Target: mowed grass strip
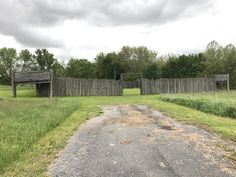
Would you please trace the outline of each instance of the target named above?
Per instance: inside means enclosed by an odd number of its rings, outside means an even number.
[[[158,109],[162,112],[171,117],[174,118],[179,121],[189,124],[195,125],[203,128],[211,132],[213,132],[225,139],[236,141],[236,120],[214,115],[212,114],[202,112],[189,108],[175,104],[166,102],[159,101],[154,103],[149,101],[152,106]]]
[[[236,92],[214,92],[210,93],[205,93],[185,94],[173,94],[163,95],[159,98],[163,101],[174,103],[201,111],[207,113],[209,113],[225,117],[236,118],[236,102],[235,98]]]
[[[69,100],[60,101],[59,99],[48,99],[36,98],[38,99],[33,98],[31,99],[4,99],[0,100],[0,164],[0,174],[4,173],[4,169],[14,161],[18,159],[21,155],[42,137],[59,125],[62,122],[74,111],[79,108],[78,102]]]

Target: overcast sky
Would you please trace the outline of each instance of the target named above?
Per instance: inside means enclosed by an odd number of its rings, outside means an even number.
[[[46,48],[60,59],[65,60],[69,59],[70,57],[94,59],[99,52],[104,52],[119,51],[121,47],[125,45],[134,46],[146,46],[150,49],[158,51],[159,55],[172,54],[192,53],[204,50],[208,42],[215,40],[224,45],[229,43],[236,44],[236,1],[234,0],[0,0],[0,47],[11,47],[15,48],[19,51],[25,47],[33,51],[37,48]]]

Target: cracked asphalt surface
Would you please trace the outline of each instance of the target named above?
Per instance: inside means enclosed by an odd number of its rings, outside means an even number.
[[[223,177],[236,176],[235,170],[231,161],[224,157],[229,153],[222,148],[229,145],[216,136],[202,129],[190,125],[186,125],[176,122],[175,120],[165,116],[156,110],[153,110],[144,105],[123,105],[119,106],[109,106],[103,107],[104,114],[89,120],[81,126],[77,132],[70,139],[67,146],[59,155],[59,157],[50,168],[50,175],[56,177],[181,177]]]

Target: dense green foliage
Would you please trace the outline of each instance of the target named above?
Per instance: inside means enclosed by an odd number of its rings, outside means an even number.
[[[206,113],[209,113],[221,116],[227,117],[236,118],[236,107],[234,107],[222,102],[212,102],[208,100],[204,99],[197,99],[181,98],[163,97],[162,96],[161,100],[169,102],[174,103],[191,108],[193,108]]]
[[[162,68],[160,64],[158,63],[161,63],[157,61],[157,62],[151,64],[147,66],[143,72],[143,77],[149,79],[158,79],[162,77],[163,77],[162,72]]]
[[[162,77],[167,78],[186,78],[199,77],[203,75],[206,67],[204,64],[204,63],[206,60],[204,54],[200,53],[199,54],[191,55],[181,55],[177,57],[178,56],[169,56],[166,60],[166,62],[162,69]]]
[[[205,53],[206,60],[205,63],[204,63],[206,67],[205,72],[207,75],[211,75],[221,73],[229,73],[230,77],[230,84],[231,88],[236,88],[236,48],[234,45],[230,44],[225,47],[220,46],[216,41],[212,41],[212,42],[208,44],[207,49]]]
[[[160,96],[161,100],[169,102],[174,103],[191,108],[196,109],[200,111],[217,115],[225,117],[236,118],[236,102],[234,101],[234,97],[228,98],[223,96],[219,97],[220,94],[215,95],[209,94],[210,95],[202,94],[191,94],[193,95],[185,94],[178,94],[174,95],[164,95]],[[229,93],[228,96],[230,95]]]
[[[66,75],[71,77],[78,78],[95,78],[95,67],[94,63],[92,63],[85,59],[77,60],[79,59],[72,59],[74,58],[70,59],[67,65],[66,70]]]
[[[11,48],[1,48],[0,51],[0,83],[6,84],[11,82],[11,74],[12,68],[16,66],[17,62],[17,53],[15,49]]]
[[[111,79],[119,79],[118,76],[119,75],[123,72],[120,68],[122,68],[121,67],[117,59],[118,58],[117,54],[113,52],[114,53],[110,53],[106,54],[102,53],[98,54],[95,60],[96,64],[96,70],[97,78],[99,78],[104,79],[102,78]]]
[[[79,78],[89,78],[112,79],[120,79],[121,73],[142,73],[144,77],[149,79],[168,78],[204,77],[212,77],[216,74],[223,74],[230,73],[230,88],[236,88],[236,48],[231,43],[225,47],[220,46],[217,42],[213,41],[208,44],[206,49],[204,52],[196,54],[180,55],[158,56],[157,52],[150,50],[146,47],[132,47],[126,46],[122,47],[120,51],[108,53],[101,53],[97,55],[94,61],[89,61],[86,59],[81,59],[73,58],[69,59],[67,64],[61,64],[47,49],[37,49],[33,55],[26,49],[22,50],[18,55],[15,49],[9,48],[4,48],[0,49],[0,84],[10,84],[10,79],[11,69],[13,68],[18,71],[26,71],[48,69],[53,69],[55,76],[65,76]],[[125,78],[128,80],[134,80],[138,77]]]

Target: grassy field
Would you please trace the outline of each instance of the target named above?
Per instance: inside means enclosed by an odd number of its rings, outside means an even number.
[[[100,114],[102,110],[97,106],[101,105],[134,104],[146,104],[161,111],[167,115],[171,116],[177,120],[203,127],[208,130],[216,133],[226,139],[236,141],[236,120],[205,113],[176,104],[165,102],[159,99],[165,95],[159,96],[143,96],[139,95],[140,89],[124,90],[124,97],[78,97],[56,98],[51,99],[47,98],[32,98],[35,94],[32,89],[20,89],[18,92],[19,97],[15,98],[11,98],[11,91],[5,87],[1,90],[0,86],[0,172],[0,176],[45,176],[49,165],[55,158],[57,154],[65,145],[68,139],[79,126],[82,122],[91,117]],[[236,92],[230,93],[219,93],[218,97],[227,100],[227,97],[236,97]],[[202,97],[206,98],[207,94]],[[232,99],[232,106],[234,104]]]

